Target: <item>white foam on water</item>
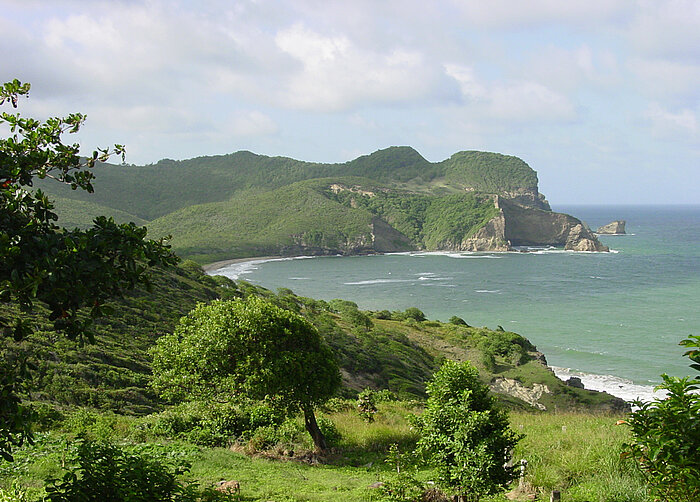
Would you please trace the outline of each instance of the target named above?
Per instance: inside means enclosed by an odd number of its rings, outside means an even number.
[[[642,401],[649,401],[655,398],[660,398],[664,397],[665,393],[661,391],[654,391],[654,386],[636,384],[630,380],[611,375],[602,375],[586,373],[566,368],[552,366],[551,368],[559,379],[565,381],[572,377],[579,377],[581,381],[586,389],[606,392],[610,394],[630,402],[638,399]]]
[[[451,280],[454,278],[450,277],[435,277],[425,276],[422,276],[418,277],[419,282],[420,281],[442,281]]]
[[[217,269],[208,272],[209,275],[222,275],[234,280],[238,279],[242,275],[249,274],[259,269],[258,265],[269,262],[277,262],[316,258],[313,256],[300,256],[296,257],[270,258],[246,261],[227,265]]]
[[[427,252],[410,252],[409,255],[413,257],[438,256],[442,256],[450,258],[462,259],[466,258],[479,259],[499,259],[503,257],[491,254],[485,254],[477,252],[462,252],[440,251],[429,251]],[[504,252],[499,254],[504,254],[508,252]]]
[[[485,290],[475,290],[475,292],[480,293],[489,293],[496,294],[501,293],[501,290],[487,290],[483,289]]]
[[[343,285],[366,285],[388,283],[401,283],[412,282],[415,280],[409,279],[373,279],[371,280],[366,280],[350,282],[344,282]]]

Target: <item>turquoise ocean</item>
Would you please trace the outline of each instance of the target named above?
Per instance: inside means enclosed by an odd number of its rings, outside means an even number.
[[[356,302],[363,310],[402,310],[415,305],[429,318],[445,321],[455,314],[474,326],[502,327],[528,337],[545,355],[559,377],[580,376],[588,389],[605,390],[626,399],[649,398],[662,373],[683,376],[691,373],[678,342],[690,334],[700,334],[700,206],[561,206],[552,209],[582,218],[592,229],[620,218],[627,221],[627,235],[599,237],[613,252],[609,253],[581,253],[549,248],[531,248],[526,252],[494,253],[412,253],[349,257],[305,257],[233,264],[211,273],[243,279],[270,289],[291,288],[296,294],[321,299],[343,298]]]

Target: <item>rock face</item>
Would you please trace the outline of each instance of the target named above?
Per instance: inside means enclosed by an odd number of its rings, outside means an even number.
[[[626,234],[625,230],[626,220],[616,220],[606,225],[599,227],[597,231],[598,234]]]
[[[534,246],[541,245],[564,246],[566,250],[606,252],[610,250],[600,242],[594,233],[587,229],[581,221],[571,215],[522,206],[505,199],[500,199],[500,205],[506,218],[505,237],[514,246]]]
[[[507,251],[511,250],[510,244],[505,237],[505,230],[506,222],[502,209],[497,216],[493,218],[473,235],[463,240],[455,251],[469,251],[473,252],[482,251]]]
[[[544,245],[561,246],[568,250],[595,252],[606,252],[610,249],[601,243],[596,236],[583,222],[569,215],[554,212],[536,207],[520,205],[512,199],[506,199],[495,195],[494,202],[500,213],[473,235],[451,250],[460,251],[509,251],[514,246],[540,246]]]
[[[492,392],[506,394],[515,397],[540,410],[545,411],[546,407],[538,401],[546,393],[551,393],[550,389],[545,385],[536,383],[530,388],[526,387],[521,383],[514,379],[502,378],[496,378],[489,386]]]

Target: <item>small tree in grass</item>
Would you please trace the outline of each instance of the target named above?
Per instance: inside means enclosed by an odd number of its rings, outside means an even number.
[[[656,388],[667,391],[667,396],[648,402],[635,401],[638,411],[633,412],[627,421],[633,436],[632,442],[626,445],[626,454],[634,459],[646,476],[651,490],[658,500],[681,501],[700,500],[700,376],[679,378],[662,374],[663,383]],[[691,348],[684,354],[692,360],[691,368],[700,371],[700,336],[691,336],[686,340],[682,340],[681,345]]]
[[[446,361],[427,386],[428,399],[424,413],[415,420],[421,435],[416,451],[436,468],[439,481],[443,487],[456,493],[460,502],[478,501],[481,497],[501,491],[517,476],[515,468],[506,466],[509,452],[519,440],[521,436],[510,430],[506,413],[495,407],[495,402],[488,389],[479,379],[477,370],[468,362]]]
[[[227,401],[243,396],[253,399],[270,398],[278,405],[289,411],[301,409],[304,413],[305,425],[318,451],[327,449],[326,441],[316,421],[314,408],[331,396],[339,386],[341,380],[338,366],[332,353],[312,324],[302,317],[256,297],[250,297],[244,300],[215,301],[208,305],[200,304],[180,321],[174,332],[159,339],[153,350],[153,386],[166,399],[206,398]]]

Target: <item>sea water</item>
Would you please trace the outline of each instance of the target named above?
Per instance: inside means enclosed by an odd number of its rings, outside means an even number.
[[[570,252],[552,248],[531,248],[524,252],[496,253],[409,253],[369,256],[287,259],[236,264],[212,272],[243,279],[273,290],[288,287],[299,295],[322,299],[344,298],[355,302],[364,310],[404,310],[415,305],[429,318],[446,321],[455,314],[473,326],[502,327],[526,336],[537,346],[560,377],[579,376],[587,388],[605,390],[626,399],[649,398],[662,373],[683,376],[692,372],[678,342],[690,334],[700,334],[700,206],[641,207],[621,206],[604,207],[576,206],[553,208],[585,220],[593,229],[617,219],[627,220],[627,235],[599,237],[611,249],[610,253]]]

